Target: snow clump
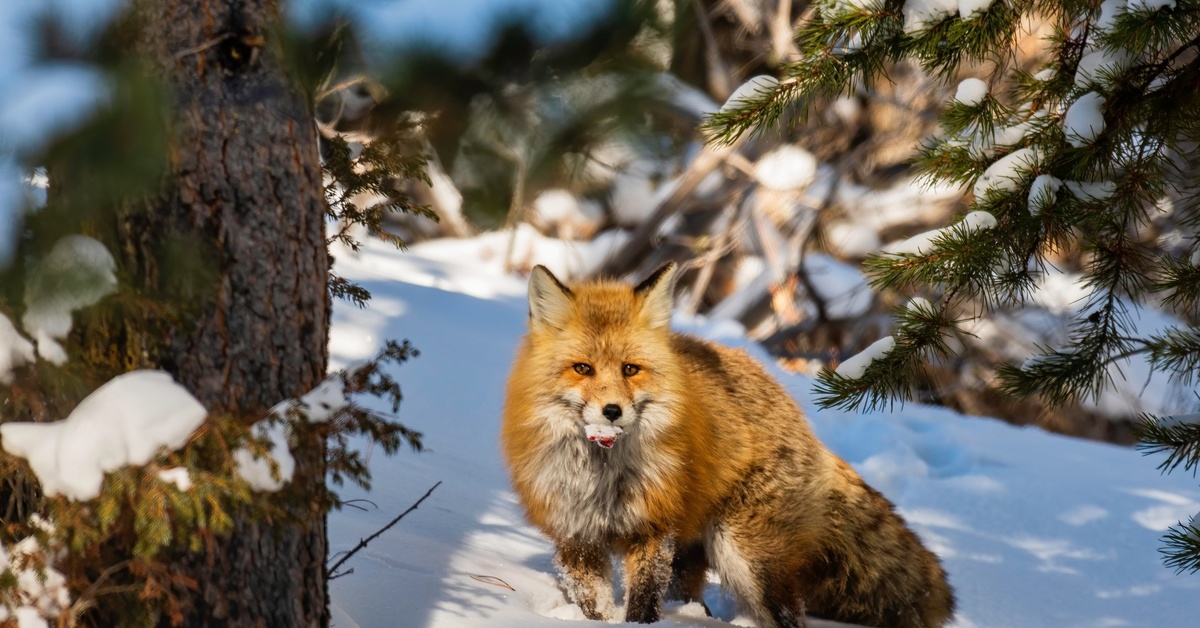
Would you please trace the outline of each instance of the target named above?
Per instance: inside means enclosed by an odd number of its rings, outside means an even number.
[[[904,32],[910,35],[927,29],[937,24],[946,18],[959,12],[959,0],[907,0],[904,4],[903,10],[904,20]]]
[[[288,429],[285,422],[270,422],[264,420],[255,424],[252,429],[253,435],[257,438],[268,440],[272,448],[269,456],[257,457],[245,447],[236,449],[233,454],[239,476],[256,490],[270,492],[278,491],[293,478],[295,461],[290,451],[288,440]],[[276,463],[278,471],[278,480],[271,472],[271,459]]]
[[[105,473],[127,466],[141,466],[150,462],[161,449],[175,450],[183,446],[207,415],[205,408],[167,372],[154,370],[137,370],[117,376],[90,394],[64,420],[48,423],[11,422],[0,425],[0,445],[10,454],[27,459],[46,496],[61,495],[74,500],[88,500],[99,496]]]
[[[57,365],[62,365],[67,359],[65,351],[56,339],[64,339],[72,328],[72,312],[95,303],[116,290],[115,261],[106,247],[95,239],[80,235],[70,235],[60,239],[45,257],[30,273],[24,297],[27,310],[22,318],[23,328],[36,339],[38,354]]]
[[[1151,12],[1166,8],[1173,9],[1177,7],[1176,0],[1128,0],[1128,9],[1133,10],[1142,10]]]
[[[173,484],[181,491],[187,491],[191,486],[191,479],[188,470],[183,467],[174,467],[168,469],[160,470],[156,475],[164,482]]]
[[[1085,55],[1081,58],[1078,64],[1075,79],[1075,87],[1082,87],[1090,83],[1102,81],[1105,76],[1121,72],[1131,64],[1135,57],[1132,53],[1124,49],[1114,50],[1105,48]]]
[[[0,383],[10,384],[12,380],[12,369],[19,366],[36,361],[34,346],[18,332],[10,320],[4,315],[0,313]]]
[[[906,305],[906,310],[915,314],[932,314],[936,312],[931,302],[927,299],[923,297],[913,297]]]
[[[873,343],[861,352],[842,362],[835,370],[837,374],[850,379],[858,379],[862,377],[866,370],[872,362],[883,357],[895,348],[895,338],[889,335]]]
[[[1031,168],[1037,165],[1041,160],[1040,152],[1033,148],[1023,148],[1015,151],[995,162],[985,170],[976,182],[973,191],[977,202],[984,201],[989,190],[1010,191],[1019,187]]]
[[[1045,208],[1053,204],[1057,194],[1063,184],[1061,180],[1051,175],[1043,174],[1036,177],[1031,185],[1028,200],[1028,209],[1031,215],[1037,215]]]
[[[326,422],[348,402],[344,381],[341,372],[329,376],[313,389],[296,400],[286,400],[275,405],[266,419],[255,424],[252,429],[253,435],[270,443],[271,449],[267,456],[257,457],[247,448],[239,447],[233,454],[239,476],[257,490],[272,492],[279,490],[293,478],[295,462],[289,447],[289,429],[286,421],[272,419],[286,419],[291,416],[293,411],[299,413],[299,417],[311,423]],[[271,459],[276,463],[279,475],[278,479],[271,473]]]
[[[996,220],[993,215],[985,211],[975,211],[966,215],[958,224],[943,228],[926,231],[885,247],[884,252],[891,254],[908,254],[921,255],[932,251],[936,240],[950,233],[955,229],[965,228],[969,234],[981,229],[990,228],[996,226]]]
[[[1105,129],[1105,123],[1101,109],[1105,102],[1104,98],[1094,91],[1083,95],[1068,107],[1063,119],[1063,130],[1067,140],[1073,147],[1078,148],[1091,144]]]
[[[988,94],[988,87],[986,83],[980,79],[976,78],[967,78],[959,83],[954,99],[957,102],[970,107],[978,106]]]
[[[769,75],[758,75],[750,79],[742,85],[738,87],[721,108],[720,112],[723,113],[750,105],[776,90],[779,84],[776,78]]]
[[[958,13],[961,19],[969,19],[980,16],[987,12],[995,0],[958,0]]]

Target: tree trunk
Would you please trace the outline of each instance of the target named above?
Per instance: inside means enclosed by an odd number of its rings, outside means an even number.
[[[327,290],[328,260],[324,231],[325,204],[311,103],[287,78],[273,34],[279,20],[277,3],[271,0],[144,0],[138,8],[139,45],[171,90],[173,109],[170,178],[163,193],[141,217],[126,221],[122,255],[131,275],[148,288],[191,298],[191,307],[182,323],[167,324],[158,360],[214,414],[223,413],[251,421],[263,417],[271,406],[309,391],[324,377],[327,365],[327,337],[330,303]],[[197,588],[174,592],[185,599],[184,626],[328,626],[328,604],[324,568],[327,546],[324,509],[314,497],[324,480],[324,440],[312,434],[298,434],[293,447],[297,465],[292,483],[284,492],[265,496],[281,501],[293,516],[272,522],[252,521],[236,512],[233,534],[210,543],[206,551],[177,557],[171,571],[194,580]]]

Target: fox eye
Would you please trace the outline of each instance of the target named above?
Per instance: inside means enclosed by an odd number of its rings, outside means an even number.
[[[638,366],[633,364],[623,364],[623,374],[627,377],[631,377],[639,373],[642,368]]]
[[[593,372],[593,368],[589,365],[585,363],[575,363],[573,366],[574,371],[580,375],[586,376],[590,376]]]

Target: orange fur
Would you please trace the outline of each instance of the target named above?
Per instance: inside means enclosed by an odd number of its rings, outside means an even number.
[[[812,434],[794,400],[747,354],[669,331],[672,267],[666,266],[639,287],[600,281],[566,288],[543,268],[535,269],[530,288],[530,331],[518,352],[508,384],[501,437],[514,488],[530,521],[555,542],[570,598],[593,620],[611,617],[610,552],[624,554],[628,621],[656,621],[675,557],[676,587],[685,599],[699,600],[703,572],[710,564],[764,626],[801,626],[806,611],[827,618],[873,625],[941,626],[953,615],[953,596],[937,558],[925,548],[883,497],[865,485],[852,468],[823,447]],[[584,429],[587,424],[623,427],[611,450],[587,442]],[[615,424],[603,413],[613,405],[621,410]]]

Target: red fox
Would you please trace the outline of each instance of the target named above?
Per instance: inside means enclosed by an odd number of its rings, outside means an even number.
[[[895,513],[892,504],[814,437],[794,400],[748,354],[669,330],[675,266],[667,263],[637,287],[607,280],[566,286],[540,265],[533,270],[529,286],[529,332],[518,352],[508,384],[501,438],[514,489],[530,521],[553,540],[567,595],[591,620],[613,618],[612,554],[623,554],[627,621],[649,623],[658,620],[667,590],[687,601],[700,601],[709,567],[754,616],[760,627],[804,627],[806,615],[877,627],[941,627],[954,615],[955,599],[939,561]]]

